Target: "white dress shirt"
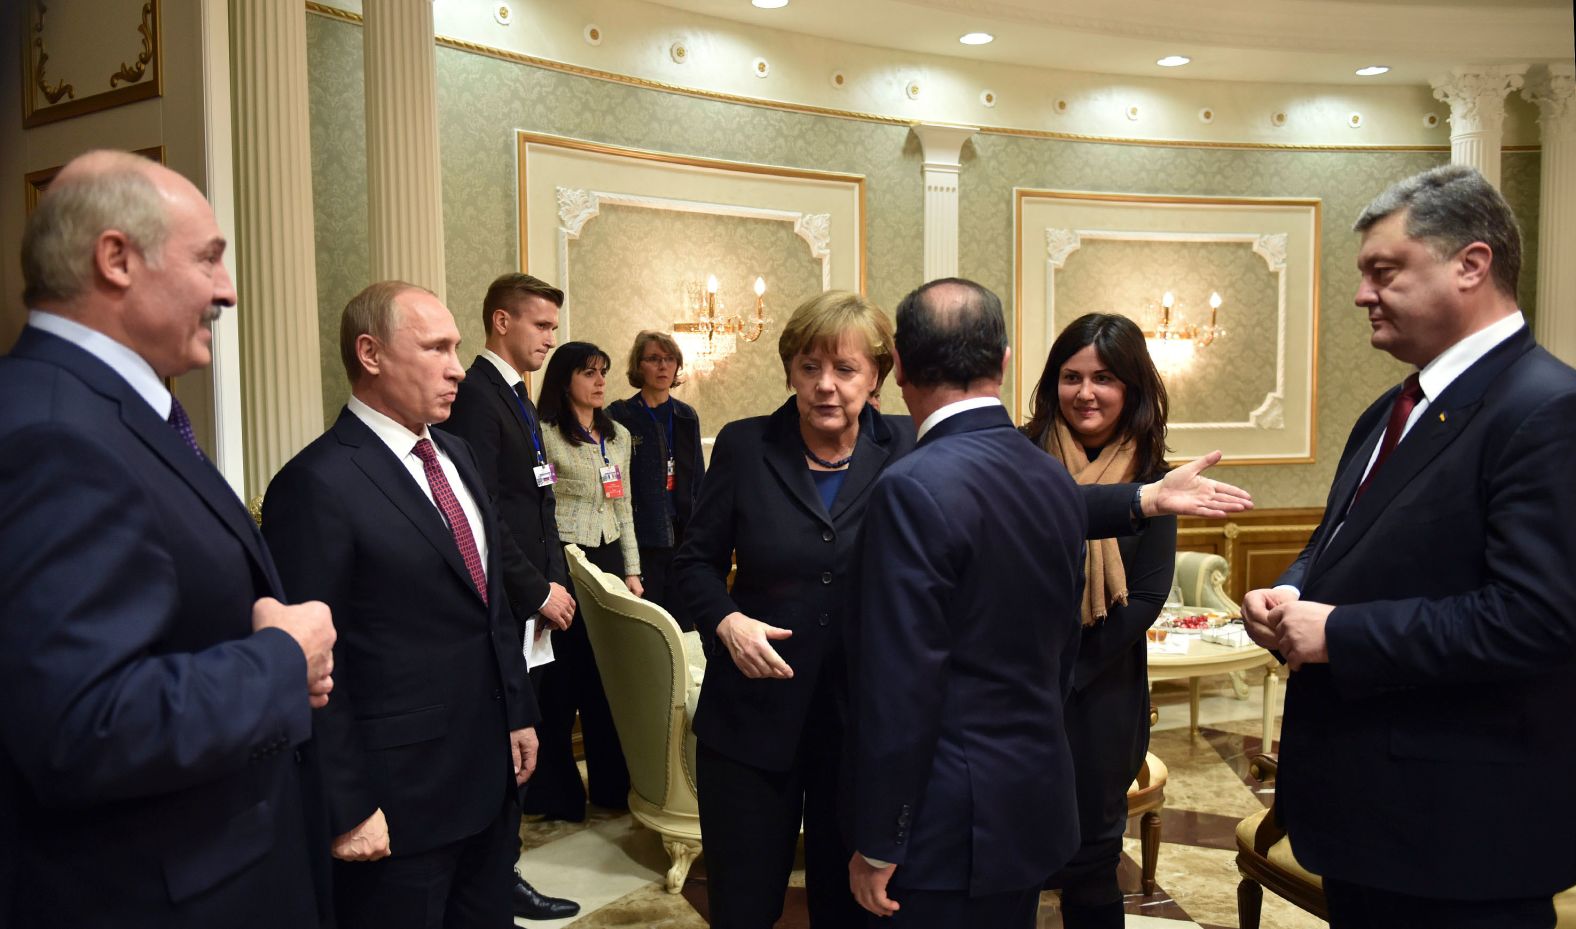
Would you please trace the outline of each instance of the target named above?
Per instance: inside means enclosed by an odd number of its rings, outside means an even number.
[[[1004,406],[998,396],[977,397],[956,401],[945,405],[931,413],[920,426],[917,433],[916,442],[923,439],[927,432],[946,419],[963,412],[993,406]]]
[[[147,361],[130,348],[102,333],[63,316],[39,310],[29,312],[28,325],[68,341],[91,354],[110,367],[132,387],[162,419],[167,420],[172,408],[172,396],[162,380]]]
[[[425,425],[419,435],[352,395],[347,404],[349,411],[364,423],[389,449],[405,468],[425,496],[438,508],[426,476],[424,464],[414,451],[416,445],[422,439],[432,440],[430,428]],[[488,564],[488,544],[478,506],[461,477],[455,465],[439,443],[433,442],[440,467],[465,515],[480,558],[484,577],[486,577]]]
[[[485,359],[494,366],[510,388],[513,389],[523,382],[523,378],[510,363],[494,352],[489,349],[484,349],[480,356]]]

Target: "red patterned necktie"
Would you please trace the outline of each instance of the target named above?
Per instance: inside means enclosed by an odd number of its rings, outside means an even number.
[[[468,520],[439,463],[435,447],[429,439],[423,438],[417,442],[413,451],[422,461],[425,474],[434,499],[449,527],[460,554],[477,590],[486,604],[488,600],[486,579],[480,555],[474,540]]]
[[[1412,412],[1423,395],[1417,372],[1413,372],[1405,381],[1401,391],[1394,400],[1385,432],[1380,447],[1379,453],[1353,498],[1354,503],[1363,493],[1382,465],[1398,444]]]

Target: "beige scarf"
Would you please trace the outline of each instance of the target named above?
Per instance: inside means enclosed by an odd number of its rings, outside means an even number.
[[[1061,461],[1079,485],[1128,483],[1134,479],[1134,442],[1129,438],[1117,445],[1106,447],[1094,462],[1090,462],[1082,444],[1075,439],[1061,416],[1054,416],[1054,428],[1042,436],[1042,445],[1049,454]],[[1082,607],[1082,624],[1089,627],[1107,618],[1111,605],[1126,605],[1128,598],[1127,580],[1120,553],[1115,538],[1089,541],[1087,548],[1085,582]]]

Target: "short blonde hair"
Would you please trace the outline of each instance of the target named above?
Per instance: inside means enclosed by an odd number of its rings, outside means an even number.
[[[783,328],[778,347],[786,378],[791,389],[791,368],[793,358],[816,347],[835,347],[846,334],[856,333],[864,338],[866,353],[877,368],[877,389],[883,383],[893,366],[892,350],[894,325],[886,313],[860,295],[852,292],[831,290],[823,292],[799,305]]]
[[[349,383],[354,389],[363,372],[356,346],[360,336],[366,333],[385,345],[389,342],[399,321],[397,299],[407,292],[433,293],[425,288],[403,281],[382,281],[370,285],[350,299],[343,310],[340,325],[340,353]]]
[[[674,379],[671,386],[675,388],[685,382],[678,376],[684,365],[683,353],[676,341],[668,333],[657,330],[645,330],[637,334],[628,358],[626,376],[631,386],[637,389],[644,388],[644,379],[640,369],[641,358],[649,344],[655,343],[676,359]]]

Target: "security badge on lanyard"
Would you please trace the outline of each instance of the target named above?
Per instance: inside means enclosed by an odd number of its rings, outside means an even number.
[[[544,463],[538,465],[533,468],[533,473],[535,477],[536,486],[541,487],[547,487],[556,483],[556,469],[551,463]]]
[[[605,496],[610,499],[616,499],[625,496],[619,466],[608,464],[599,469],[600,478]]]
[[[675,461],[671,454],[667,460],[666,465],[666,490],[671,491],[675,490],[676,482]]]

